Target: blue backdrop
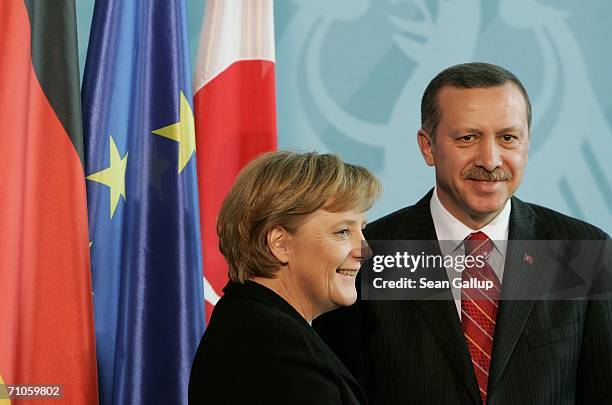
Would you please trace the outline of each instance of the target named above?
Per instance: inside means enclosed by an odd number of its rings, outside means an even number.
[[[526,176],[518,192],[519,197],[586,220],[612,233],[612,77],[612,54],[608,40],[612,35],[612,2],[605,0],[578,2],[574,0],[275,0],[279,146],[284,149],[333,151],[349,161],[362,164],[375,172],[384,181],[384,197],[369,213],[370,220],[418,200],[434,183],[433,169],[426,166],[417,150],[416,135],[419,125],[420,98],[427,83],[437,72],[452,64],[475,60],[501,64],[519,76],[530,94],[534,108],[534,122],[530,155]],[[77,0],[81,67],[85,57],[93,0]],[[189,0],[188,4],[189,36],[193,65],[205,1]]]

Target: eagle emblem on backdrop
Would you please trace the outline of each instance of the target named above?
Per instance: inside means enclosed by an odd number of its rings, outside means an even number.
[[[374,171],[385,184],[384,196],[371,213],[372,219],[416,201],[434,182],[433,171],[424,164],[416,145],[416,135],[420,122],[420,99],[426,85],[436,73],[453,64],[479,60],[500,64],[518,75],[529,91],[533,106],[534,118],[527,174],[518,193],[521,198],[545,205],[596,224],[608,232],[612,232],[612,177],[609,160],[612,149],[612,108],[603,104],[606,95],[593,78],[593,64],[612,64],[605,47],[606,38],[590,38],[601,42],[600,60],[591,60],[585,56],[585,46],[592,46],[584,35],[578,39],[575,21],[588,12],[569,2],[526,0],[291,0],[280,5],[289,16],[284,26],[277,24],[279,148],[331,151],[352,162],[362,164]],[[591,21],[598,19],[594,9]]]

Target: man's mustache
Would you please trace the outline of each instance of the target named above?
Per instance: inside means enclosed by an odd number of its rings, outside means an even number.
[[[472,167],[462,172],[462,178],[467,179],[481,181],[488,181],[492,182],[497,181],[508,181],[512,179],[512,174],[510,171],[503,168],[497,168],[492,171],[488,171],[481,167]]]

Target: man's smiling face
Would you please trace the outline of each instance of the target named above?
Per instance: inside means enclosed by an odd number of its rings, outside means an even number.
[[[437,98],[440,120],[433,137],[421,128],[418,138],[420,147],[427,164],[435,167],[438,196],[446,209],[461,222],[474,229],[478,229],[488,223],[501,211],[520,185],[528,158],[529,132],[525,100],[516,85],[508,83],[502,86],[479,88],[458,88],[446,86],[441,89]]]

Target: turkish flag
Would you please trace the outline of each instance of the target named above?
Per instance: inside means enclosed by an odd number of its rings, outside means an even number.
[[[276,149],[277,144],[276,123],[273,0],[207,0],[199,47],[197,66],[194,76],[194,101],[201,229],[202,233],[204,290],[207,320],[227,281],[227,265],[219,250],[216,229],[216,220],[221,205],[241,168],[260,153]]]

